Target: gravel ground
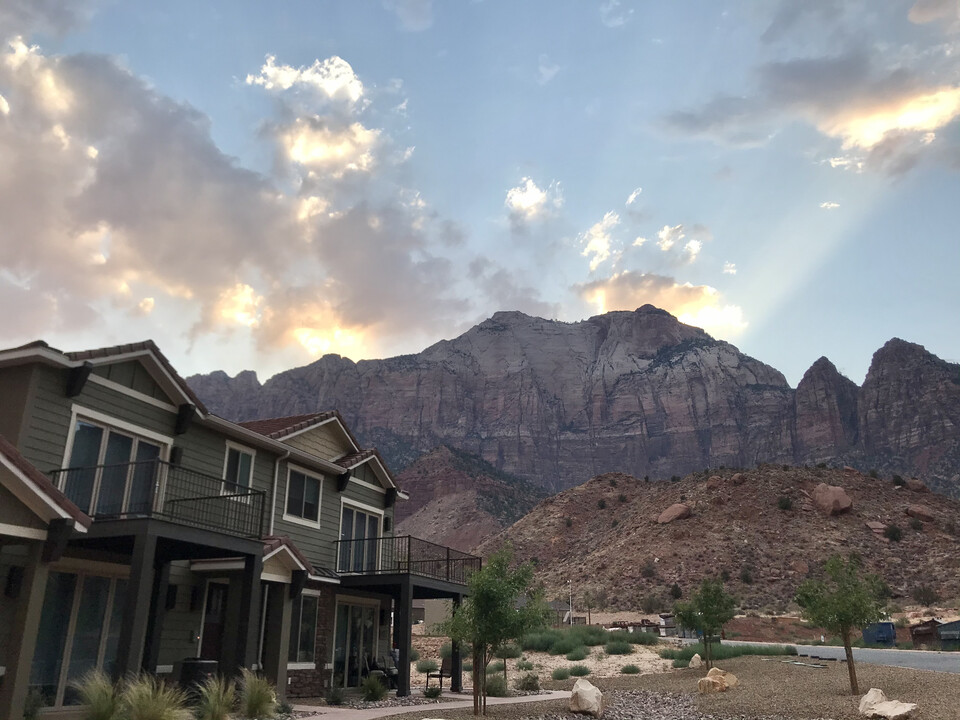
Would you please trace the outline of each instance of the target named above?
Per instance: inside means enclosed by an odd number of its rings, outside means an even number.
[[[447,702],[469,698],[469,695],[465,696],[447,694],[437,698],[426,698],[421,695],[412,695],[403,697],[389,696],[382,701],[370,702],[364,701],[358,696],[346,696],[342,704],[334,707],[361,709],[369,709],[416,706],[436,706]],[[294,698],[291,702],[296,705],[309,706],[327,707],[328,705],[324,698]]]

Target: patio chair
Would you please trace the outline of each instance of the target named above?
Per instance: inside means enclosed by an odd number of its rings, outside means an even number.
[[[438,671],[427,673],[426,680],[426,687],[429,688],[429,683],[431,678],[438,678],[441,690],[442,690],[443,677],[452,678],[452,662],[450,657],[442,659],[440,668]]]

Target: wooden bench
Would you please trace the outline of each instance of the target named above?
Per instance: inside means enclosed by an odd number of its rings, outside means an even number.
[[[437,671],[427,673],[426,687],[429,687],[430,678],[438,678],[441,690],[442,690],[443,677],[452,678],[452,666],[451,657],[442,659],[440,669]]]

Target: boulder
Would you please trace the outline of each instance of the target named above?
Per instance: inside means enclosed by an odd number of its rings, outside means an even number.
[[[866,521],[866,526],[873,532],[877,534],[882,534],[886,528],[886,524],[876,521]]]
[[[600,690],[586,679],[580,678],[575,683],[571,694],[569,708],[571,712],[589,714],[595,717],[600,717],[603,713],[605,705],[604,697]]]
[[[828,485],[825,483],[821,483],[814,489],[813,496],[813,501],[815,506],[822,512],[830,516],[838,515],[850,510],[852,506],[852,500],[842,487]]]
[[[805,560],[795,560],[790,563],[790,569],[795,573],[799,575],[805,576],[810,572],[809,565]]]
[[[935,516],[931,508],[927,506],[919,504],[912,504],[906,510],[906,514],[912,517],[925,522],[932,522],[935,520]]]
[[[929,488],[920,480],[917,478],[911,478],[906,481],[906,487],[910,490],[916,492],[929,492]]]
[[[704,664],[701,657],[698,653],[693,655],[689,662],[689,667],[694,669],[699,668]]]
[[[746,480],[745,476],[741,473],[736,473],[730,477],[731,481],[734,485],[741,485]]]
[[[683,503],[675,503],[666,509],[658,516],[657,521],[660,524],[664,524],[689,517],[691,513],[691,507]]]
[[[883,691],[877,688],[871,688],[869,692],[862,697],[859,706],[859,712],[869,718],[885,718],[889,720],[899,720],[903,718],[909,718],[917,707],[916,703],[905,703],[887,699]]]
[[[713,677],[704,677],[699,679],[698,684],[698,691],[703,694],[721,692],[726,692],[727,686],[721,678]]]
[[[707,678],[721,679],[728,689],[737,687],[739,683],[738,679],[734,674],[716,667],[713,667],[707,674]]]
[[[719,476],[711,476],[707,481],[705,486],[707,490],[713,490],[719,488],[722,484],[722,478]]]

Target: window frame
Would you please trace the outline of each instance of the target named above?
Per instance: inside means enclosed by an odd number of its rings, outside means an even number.
[[[316,636],[319,625],[319,616],[320,606],[319,601],[322,591],[307,589],[303,589],[298,597],[294,601],[296,607],[291,609],[291,624],[287,630],[292,636],[294,627],[297,627],[297,638],[299,643],[300,629],[302,625],[303,611],[303,599],[307,597],[312,598],[316,604],[316,614],[314,618],[313,649],[314,661],[290,661],[290,652],[295,652],[295,657],[299,656],[300,648],[298,643],[297,648],[293,648],[292,637],[288,649],[287,670],[311,670],[316,669],[318,663],[317,642]],[[294,608],[299,608],[299,614],[294,621]]]
[[[322,509],[322,499],[324,479],[324,475],[308,470],[301,466],[288,463],[287,468],[286,484],[284,490],[282,516],[283,520],[315,529],[321,527]],[[317,517],[316,521],[300,516],[288,514],[288,508],[291,474],[295,472],[298,473],[310,479],[316,480],[318,485]]]
[[[243,487],[247,494],[253,490],[253,480],[256,457],[256,449],[235,442],[230,440],[226,440],[225,445],[224,458],[221,479],[221,495],[231,496],[234,501],[249,502],[250,498],[248,494],[246,497],[235,497],[238,493],[238,488]],[[229,459],[231,450],[235,450],[239,453],[250,455],[250,466],[248,480],[247,486],[242,486],[238,483],[229,483],[227,479],[227,474],[229,463]],[[232,492],[227,485],[234,485]]]
[[[337,537],[338,541],[343,539],[343,520],[344,510],[348,508],[354,512],[354,519],[358,511],[369,516],[378,516],[377,537],[384,537],[384,532],[383,528],[387,510],[377,508],[362,502],[348,498],[341,498]],[[375,548],[376,555],[374,565],[376,569],[380,569],[380,543],[375,543]],[[340,551],[338,550],[335,560],[335,567],[339,569],[340,561]],[[351,552],[350,565],[352,567],[354,558]],[[359,571],[342,570],[346,573]]]

